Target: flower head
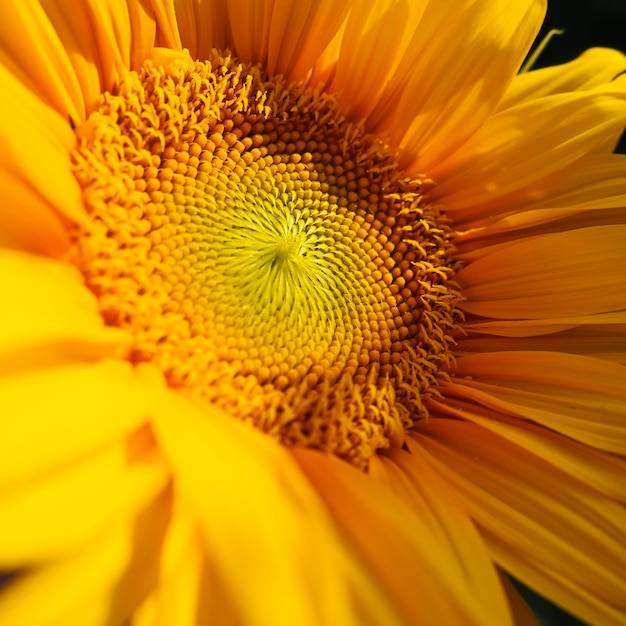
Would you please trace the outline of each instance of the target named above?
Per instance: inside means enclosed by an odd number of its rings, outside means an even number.
[[[352,1],[82,0],[71,14],[56,0],[11,0],[2,9],[0,40],[4,151],[0,158],[3,192],[0,265],[4,281],[0,392],[0,571],[7,572],[0,593],[0,622],[126,624],[513,624],[525,611],[505,574],[513,575],[587,621],[617,625],[624,617],[626,547],[623,478],[626,405],[624,250],[625,158],[611,153],[626,123],[626,58],[613,50],[591,50],[564,66],[517,74],[541,23],[546,4],[539,0]]]

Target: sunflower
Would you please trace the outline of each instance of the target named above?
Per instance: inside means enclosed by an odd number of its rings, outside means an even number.
[[[546,4],[540,0],[77,0],[5,0],[0,10],[1,174],[0,525],[0,624],[222,625],[513,624],[533,619],[507,578],[513,576],[574,614],[593,624],[622,624],[626,618],[625,418],[626,414],[626,156],[611,154],[626,123],[626,57],[609,49],[593,49],[563,66],[518,73],[541,24]]]

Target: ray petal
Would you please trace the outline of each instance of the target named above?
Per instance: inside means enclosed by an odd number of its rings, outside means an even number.
[[[339,92],[351,109],[352,114],[356,119],[365,118],[376,110],[379,118],[390,104],[382,101],[392,99],[391,91],[396,100],[401,87],[405,84],[419,54],[417,49],[420,33],[419,27],[424,12],[428,4],[427,0],[408,2],[401,0],[383,0],[376,2],[358,2],[352,7],[347,21],[334,50],[334,77],[329,89]],[[374,125],[373,116],[369,123]]]
[[[79,187],[71,173],[69,155],[75,139],[68,120],[57,113],[41,101],[0,64],[0,85],[3,95],[0,108],[4,119],[12,120],[10,124],[4,124],[0,130],[0,138],[3,148],[0,154],[0,170],[3,184],[3,200],[0,206],[3,236],[7,244],[37,251],[62,252],[67,245],[62,217],[83,224],[85,217]],[[46,228],[50,228],[50,243],[44,242],[47,235]],[[28,194],[20,195],[26,189]]]
[[[606,225],[532,237],[500,247],[490,253],[488,249],[481,251],[483,256],[460,271],[457,278],[467,299],[461,306],[466,312],[498,319],[544,319],[581,316],[622,311],[626,309],[626,291],[623,287],[626,273],[626,249],[623,244],[626,237],[626,225]]]
[[[483,607],[483,617],[486,623],[507,624],[511,619],[499,578],[481,539],[458,496],[428,463],[425,459],[404,450],[395,448],[373,458],[370,474],[377,478],[382,478],[414,511],[422,522],[428,525],[432,538],[420,533],[422,540],[436,543],[441,551],[442,559],[446,558],[457,565],[462,578],[457,584],[468,588],[479,605]],[[450,567],[450,576],[455,569]]]
[[[166,492],[132,517],[122,518],[87,548],[66,559],[41,566],[18,577],[0,596],[0,622],[4,624],[19,624],[23,626],[60,626],[70,624],[80,624],[85,626],[127,623],[135,607],[141,603],[156,580],[161,549],[170,514],[170,497]]]
[[[285,450],[261,434],[215,410],[201,413],[171,393],[155,420],[156,435],[176,477],[178,488],[191,505],[198,520],[207,552],[211,555],[213,567],[223,582],[227,594],[234,599],[243,622],[250,625],[266,623],[267,615],[273,615],[273,623],[288,626],[295,623],[305,626],[323,623],[354,624],[354,617],[345,577],[346,556],[321,503]],[[278,602],[282,608],[279,613],[274,612]],[[241,585],[242,576],[247,580],[246,586]]]
[[[476,189],[474,195],[467,197],[463,194],[451,193],[446,200],[453,208],[455,224],[465,231],[456,243],[464,250],[468,247],[468,242],[475,242],[474,246],[484,246],[487,242],[502,240],[525,234],[534,234],[551,227],[565,230],[564,218],[579,215],[584,212],[595,212],[598,220],[606,219],[607,209],[622,209],[626,204],[626,155],[610,154],[587,154],[564,168],[548,174],[538,172],[531,184],[499,190],[488,188]]]
[[[546,595],[559,605],[591,623],[619,624],[626,613],[626,586],[622,574],[626,565],[626,513],[621,505],[605,498],[578,481],[566,472],[557,470],[539,457],[477,425],[455,419],[438,417],[421,426],[417,435],[407,441],[413,454],[430,454],[438,470],[459,491],[468,509],[481,528],[498,563],[527,585]]]
[[[591,48],[582,53],[577,59],[563,64],[521,73],[516,76],[506,92],[500,104],[499,109],[505,109],[525,101],[544,96],[560,93],[586,90],[607,83],[626,70],[626,55],[616,50],[604,48]]]
[[[410,79],[401,94],[392,114],[386,114],[386,123],[381,125],[405,151],[404,160],[406,165],[428,174],[437,169],[436,165],[453,153],[481,126],[496,107],[505,89],[518,70],[540,26],[545,10],[545,3],[528,0],[490,0],[473,2],[430,2],[418,30],[415,54],[415,65]]]
[[[282,74],[292,79],[301,79],[305,78],[319,56],[326,47],[341,25],[350,7],[348,2],[339,4],[331,0],[309,0],[298,2],[291,0],[276,0],[272,2],[259,2],[255,0],[234,0],[228,4],[230,25],[235,51],[242,61],[263,63],[269,74]]]
[[[464,576],[458,555],[452,555],[441,541],[440,529],[434,530],[428,522],[432,517],[432,509],[424,520],[386,489],[357,470],[335,458],[312,451],[296,450],[295,455],[301,467],[325,500],[341,530],[363,560],[363,568],[371,571],[397,608],[403,624],[474,624],[485,623],[484,616],[485,607],[473,596]],[[493,608],[496,615],[500,606],[497,602]],[[427,510],[429,506],[423,503],[422,507]]]
[[[517,351],[466,355],[457,359],[454,378],[445,392],[449,396],[471,401],[510,416],[528,420],[598,449],[620,454],[626,449],[626,427],[624,420],[626,409],[626,369],[620,365],[586,356],[546,352]]]
[[[26,368],[68,364],[108,357],[122,356],[128,351],[129,339],[124,332],[105,327],[98,310],[96,299],[85,289],[80,273],[70,265],[41,257],[0,249],[0,275],[5,276],[0,303],[0,373],[16,372]]]
[[[141,61],[154,43],[154,19],[142,5],[130,8],[123,0],[108,0],[104,2],[77,1],[70,12],[55,0],[25,0],[19,3],[13,2],[3,3],[0,16],[0,49],[3,60],[28,87],[65,117],[70,116],[76,124],[85,120],[88,113],[97,103],[102,92],[111,88],[115,73]]]
[[[141,458],[129,459],[129,446],[126,441],[120,440],[107,448],[41,475],[4,488],[0,493],[0,569],[19,569],[64,556],[73,551],[84,548],[88,541],[92,541],[107,528],[115,524],[120,517],[132,516],[159,495],[166,487],[169,477],[165,467],[155,455],[144,452]]]
[[[3,66],[8,68],[35,93],[64,117],[69,115],[75,120],[84,120],[86,114],[85,99],[82,84],[67,48],[52,24],[42,4],[35,0],[26,0],[22,2],[3,2],[0,9],[0,53]],[[87,71],[90,78],[83,77],[90,84],[98,83],[96,66]]]
[[[494,199],[507,197],[515,192],[528,195],[528,200],[533,201],[534,186],[538,181],[538,193],[542,192],[542,180],[554,174],[558,185],[558,173],[588,154],[611,152],[626,123],[626,75],[610,83],[587,91],[552,95],[528,101],[504,110],[490,118],[465,145],[447,160],[438,164],[427,173],[440,183],[431,193],[431,200],[444,203],[452,219],[461,223],[468,222],[488,216]]]
[[[460,339],[458,343],[458,349],[460,353],[473,352],[485,353],[490,352],[522,350],[559,352],[585,355],[608,361],[626,364],[626,313],[623,313],[621,323],[606,324],[601,323],[603,315],[589,316],[588,323],[556,331],[552,330],[548,335],[538,334],[527,336],[515,336],[505,337],[492,335],[482,336],[475,332],[482,327],[491,323],[473,325],[470,329],[465,327],[466,332],[472,330],[467,337]],[[593,317],[597,317],[597,324],[593,323]]]
[[[73,460],[136,430],[144,422],[154,394],[155,383],[142,372],[134,372],[128,363],[103,361],[92,364],[82,364],[29,371],[0,377],[0,414],[4,419],[2,436],[0,440],[0,484],[5,485],[31,477]]]

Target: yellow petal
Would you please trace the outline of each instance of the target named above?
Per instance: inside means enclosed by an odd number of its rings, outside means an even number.
[[[191,0],[153,0],[149,0],[149,4],[155,16],[157,27],[156,45],[172,49],[176,51],[182,51],[181,36],[177,22],[177,15],[179,11],[184,15],[192,12],[198,3]],[[216,4],[213,2],[202,2],[203,6]],[[183,23],[189,22],[188,16]],[[181,5],[185,5],[186,9],[182,9]]]
[[[366,475],[333,457],[312,451],[296,449],[294,453],[304,471],[326,502],[346,540],[362,560],[362,568],[371,572],[386,595],[390,598],[398,613],[398,623],[415,625],[440,624],[483,624],[485,607],[473,596],[460,571],[459,562],[450,556],[449,545],[440,541],[437,530],[433,531],[427,520],[422,519],[398,498]]]
[[[482,251],[483,256],[460,271],[456,277],[467,300],[461,304],[462,310],[482,316],[502,319],[509,318],[545,319],[613,312],[626,309],[626,291],[623,287],[626,270],[626,249],[623,242],[626,238],[626,225],[610,225],[593,227],[529,238],[498,248],[494,252]]]
[[[507,575],[500,570],[500,579],[508,598],[514,620],[515,626],[540,626],[539,622],[527,604],[516,589]]]
[[[621,319],[621,323],[607,324],[602,322],[603,315],[589,316],[586,324],[563,330],[551,328],[548,335],[522,336],[505,337],[489,335],[485,336],[470,336],[462,338],[458,343],[459,352],[490,352],[520,350],[560,352],[585,355],[604,360],[626,364],[626,313],[613,314]],[[481,327],[479,323],[469,329],[465,325],[465,330],[479,331]],[[506,323],[500,321],[500,326],[506,333]],[[495,329],[488,323],[491,334]],[[592,324],[595,316],[597,324]]]
[[[109,90],[115,78],[115,73],[128,69],[138,69],[149,54],[155,43],[155,19],[153,14],[144,3],[133,3],[126,0],[108,0],[88,4],[88,18],[97,37],[97,55],[102,83],[102,89]]]
[[[80,1],[75,3],[73,11],[68,11],[55,0],[39,0],[41,5],[61,45],[69,52],[68,56],[80,88],[84,104],[84,110],[87,115],[97,103],[102,92],[112,87],[116,53],[110,47],[111,42],[106,40],[106,35],[101,29],[104,25],[93,20],[89,3]],[[100,55],[99,44],[106,42],[102,51]],[[83,122],[85,117],[81,116],[73,121]],[[43,46],[39,46],[41,53],[45,53]],[[70,51],[76,51],[73,55]]]
[[[135,607],[141,603],[156,580],[161,548],[170,513],[169,499],[166,494],[133,518],[121,520],[109,531],[74,556],[36,569],[21,576],[0,594],[0,623],[24,626],[66,626],[73,623],[83,626],[126,623]]]
[[[3,3],[0,16],[0,46],[4,52],[7,65],[36,93],[66,118],[70,116],[76,124],[81,122],[98,101],[102,92],[111,89],[116,71],[140,65],[154,44],[154,18],[143,3],[128,3],[124,0],[108,0],[100,2],[76,2],[70,12],[56,0],[27,0],[17,3]]]
[[[446,394],[470,400],[508,415],[532,421],[588,445],[621,455],[626,447],[626,426],[623,419],[626,409],[626,369],[619,365],[584,356],[546,352],[527,352],[519,351],[466,355],[457,359],[454,379],[450,386],[446,386]]]
[[[138,69],[148,55],[151,48],[155,45],[156,39],[156,18],[153,12],[146,3],[137,3],[120,0],[117,10],[119,10],[119,5],[127,7],[131,32],[127,42],[121,41],[118,35],[117,42],[120,50],[127,50],[126,46],[130,45],[130,51],[123,53],[123,59],[128,59],[130,69]]]
[[[431,192],[431,199],[445,204],[446,210],[456,222],[468,222],[489,215],[490,205],[494,198],[504,197],[515,192],[526,195],[532,202],[535,183],[562,170],[587,154],[607,152],[607,144],[617,141],[626,123],[626,75],[611,83],[589,91],[553,95],[526,102],[500,112],[489,119],[462,148],[444,162],[439,163],[427,173],[440,184]],[[540,181],[538,188],[540,194],[543,188]]]
[[[487,243],[505,239],[504,234],[511,238],[516,236],[518,230],[525,229],[524,234],[536,234],[547,229],[528,229],[561,220],[554,228],[565,230],[563,218],[594,210],[598,220],[605,219],[606,209],[621,208],[626,205],[626,155],[610,154],[587,154],[565,168],[546,174],[538,171],[534,180],[519,187],[498,190],[486,187],[469,198],[463,194],[454,192],[447,196],[446,203],[454,213],[455,222],[468,230],[456,242],[465,251],[471,241],[474,247],[483,246]],[[480,212],[475,208],[480,205]]]
[[[437,417],[420,427],[420,434],[407,441],[413,454],[430,454],[438,471],[457,488],[472,516],[478,523],[491,548],[496,545],[494,556],[501,566],[523,582],[590,623],[617,623],[626,613],[626,584],[622,576],[626,566],[626,513],[621,505],[604,497],[535,455],[476,425],[456,419]]]
[[[97,84],[97,67],[86,68],[78,53],[72,59],[65,44],[51,23],[42,3],[36,0],[25,0],[21,2],[3,2],[0,8],[0,65],[11,69],[13,73],[48,104],[64,117],[69,115],[75,120],[85,120],[85,100],[82,83],[74,65],[74,61],[82,65],[89,77],[88,83]]]
[[[0,218],[2,225],[0,232],[0,246],[41,254],[57,258],[67,251],[69,244],[69,239],[63,223],[51,208],[49,202],[40,196],[28,180],[20,178],[4,169],[0,169],[0,186],[3,196],[3,200],[0,206]],[[32,224],[38,224],[35,229]]]
[[[144,508],[166,487],[169,476],[164,466],[154,454],[145,453],[138,459],[129,460],[128,445],[123,439],[111,446],[48,472],[3,489],[0,493],[0,569],[19,569],[38,563],[66,556],[71,551],[85,548],[85,544],[98,539],[98,535],[124,517],[131,517]]]
[[[347,2],[338,3],[333,0],[302,0],[298,3],[291,0],[276,0],[272,2],[260,2],[256,0],[232,0],[228,5],[230,25],[235,52],[243,62],[261,62],[270,75],[282,74],[294,80],[305,78],[317,59],[339,28],[348,12],[349,6]]]
[[[213,569],[240,612],[240,622],[252,625],[267,623],[267,615],[272,615],[272,623],[278,625],[355,624],[343,563],[348,560],[321,503],[285,450],[273,441],[243,424],[216,411],[201,413],[172,394],[160,400],[161,407],[154,422],[158,441],[176,476],[176,491],[188,501],[198,520]]]
[[[62,238],[63,226],[59,219],[60,215],[79,223],[85,221],[85,214],[82,204],[80,189],[70,170],[69,152],[76,140],[66,117],[60,115],[43,103],[0,63],[0,88],[4,96],[0,102],[0,111],[4,119],[11,120],[11,124],[4,124],[0,130],[3,149],[0,153],[0,169],[3,181],[8,182],[10,196],[4,196],[0,211],[3,231],[7,230],[11,237],[25,242],[37,241],[48,234],[43,230],[49,223],[53,225],[52,235],[58,240]],[[31,192],[25,198],[21,198],[18,192],[25,187]],[[33,209],[29,205],[30,198],[36,200]],[[44,217],[41,224],[33,218]],[[28,230],[35,231],[29,237]]]
[[[451,583],[460,588],[467,588],[481,609],[484,622],[503,625],[511,622],[511,617],[499,578],[484,544],[457,495],[423,458],[413,455],[402,449],[393,449],[374,459],[369,473],[375,478],[383,478],[402,499],[409,504],[421,522],[428,527],[428,534],[420,533],[421,541],[436,544],[441,553],[441,557],[454,565],[447,567]]]
[[[354,118],[358,119],[366,117],[376,110],[379,117],[388,106],[392,91],[397,102],[398,93],[410,76],[419,54],[418,48],[420,21],[429,1],[421,0],[408,3],[395,0],[382,0],[375,2],[362,2],[354,3],[334,52],[334,76],[328,90],[339,92],[348,105]]]
[[[439,163],[460,147],[483,123],[496,107],[505,89],[516,73],[540,27],[545,11],[545,2],[530,0],[480,0],[474,2],[448,0],[429,3],[419,28],[415,51],[415,63],[411,78],[400,96],[394,111],[380,127],[390,131],[394,141],[405,150],[404,161],[418,171],[431,173]],[[437,175],[434,180],[445,180]]]
[[[5,485],[34,476],[75,459],[122,437],[138,428],[146,418],[156,385],[144,380],[142,372],[134,372],[127,363],[102,361],[94,364],[84,364],[29,371],[0,378],[0,414],[3,418],[2,435],[0,439],[0,484]]]
[[[29,255],[0,249],[0,275],[5,277],[0,303],[0,373],[9,373],[28,368],[35,368],[124,355],[127,351],[130,339],[125,333],[105,327],[99,314],[96,299],[84,286],[80,273],[68,264],[33,255]]]
[[[464,396],[464,390],[456,387],[447,391],[445,400],[434,400],[429,403],[430,407],[439,414],[470,421],[514,444],[552,465],[555,471],[563,471],[589,487],[612,499],[626,502],[626,482],[622,479],[626,473],[626,462],[622,459],[596,450],[557,433],[549,429],[486,407],[480,403],[480,397],[472,398]]]
[[[553,94],[591,89],[612,80],[618,75],[626,70],[626,55],[616,50],[601,48],[592,48],[587,50],[576,59],[567,63],[526,72],[517,75],[504,95],[499,108],[505,109],[525,101]]]
[[[586,325],[593,327],[597,325],[598,329],[615,327],[619,333],[619,328],[626,323],[626,312],[617,312],[585,316],[562,318],[552,318],[548,320],[521,320],[469,321],[464,324],[464,328],[470,337],[475,334],[481,334],[515,338],[519,337],[523,338],[565,331],[580,326]]]
[[[175,518],[168,531],[162,560],[159,580],[156,587],[134,616],[133,626],[197,626],[207,623],[213,623],[227,626],[239,624],[239,614],[237,606],[228,595],[205,548],[204,541],[188,515],[181,530],[181,517]]]

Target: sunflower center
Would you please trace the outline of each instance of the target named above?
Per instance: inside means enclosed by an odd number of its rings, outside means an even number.
[[[214,52],[209,60],[195,63],[186,55],[166,67],[147,61],[141,71],[124,74],[84,124],[76,129],[78,143],[73,155],[74,168],[92,224],[75,232],[72,258],[99,302],[106,323],[125,329],[133,336],[132,362],[151,361],[161,369],[171,387],[198,400],[218,406],[287,444],[325,449],[363,468],[375,450],[402,442],[404,430],[427,415],[424,400],[434,392],[451,359],[451,338],[459,322],[449,229],[436,210],[423,202],[423,180],[402,174],[385,144],[345,118],[336,99],[318,90],[265,76],[260,67],[243,65],[226,53]]]

